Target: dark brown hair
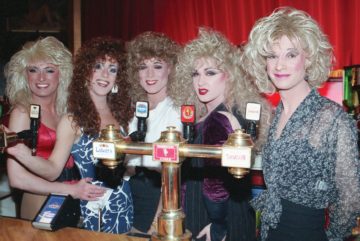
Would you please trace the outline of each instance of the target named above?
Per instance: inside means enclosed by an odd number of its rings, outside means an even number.
[[[126,64],[126,57],[124,45],[122,41],[108,37],[98,37],[86,42],[79,50],[76,55],[74,63],[74,70],[73,79],[69,87],[68,111],[72,116],[76,126],[82,128],[84,133],[93,135],[99,133],[100,129],[101,119],[91,98],[87,87],[91,78],[94,66],[98,60],[105,60],[106,56],[118,62],[119,67],[115,83],[118,87],[118,93],[109,93],[107,97],[107,101],[111,111],[117,121],[126,129],[129,121],[132,116],[132,111],[130,108],[129,85],[126,81],[126,72],[125,68]]]

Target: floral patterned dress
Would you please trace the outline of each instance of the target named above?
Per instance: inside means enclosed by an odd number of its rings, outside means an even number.
[[[124,179],[121,184],[114,189],[110,189],[111,193],[107,200],[103,202],[100,208],[101,210],[101,222],[99,222],[99,211],[94,211],[88,206],[89,202],[82,200],[80,204],[81,208],[81,212],[84,219],[83,224],[84,228],[89,230],[98,231],[99,229],[99,223],[101,223],[100,231],[111,233],[123,233],[129,231],[132,226],[133,220],[133,202],[129,182]],[[80,172],[81,177],[84,178],[88,177],[93,178],[93,184],[105,186],[104,182],[94,180],[95,176],[95,171],[98,160],[93,158],[92,151],[92,143],[96,137],[92,137],[86,134],[82,134],[78,143],[74,144],[71,152],[75,160],[75,162]]]
[[[279,225],[283,209],[282,200],[289,201],[297,205],[301,205],[306,208],[321,209],[329,208],[330,223],[326,233],[328,239],[332,241],[339,241],[350,234],[351,228],[355,226],[356,217],[360,214],[360,170],[356,128],[352,119],[342,109],[339,105],[320,95],[314,88],[297,108],[286,124],[280,136],[276,138],[276,131],[281,113],[284,109],[281,102],[277,108],[274,119],[269,132],[268,140],[263,150],[263,170],[267,189],[252,201],[254,208],[262,212],[262,228],[261,232],[262,240],[266,240],[269,228],[275,229]]]

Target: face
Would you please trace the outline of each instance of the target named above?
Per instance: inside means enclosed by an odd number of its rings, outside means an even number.
[[[138,70],[139,76],[140,84],[147,94],[166,94],[166,88],[168,80],[169,75],[171,71],[171,66],[167,63],[158,59],[152,58],[142,61],[138,67],[139,71]]]
[[[99,59],[95,64],[93,68],[92,76],[90,80],[90,85],[89,90],[91,94],[101,96],[105,96],[110,92],[112,88],[115,83],[119,66],[118,65],[117,61],[114,60],[106,56],[105,60],[103,60]]]
[[[276,87],[279,91],[283,90],[287,90],[295,88],[300,85],[308,83],[305,80],[305,73],[307,61],[306,54],[301,47],[299,41],[291,41],[287,36],[283,36],[277,41],[273,44],[272,49],[272,53],[268,56],[266,60],[267,64],[267,71],[268,75]]]
[[[199,99],[202,103],[206,104],[208,111],[212,110],[224,101],[225,97],[225,92],[226,84],[228,79],[228,75],[223,71],[218,68],[215,60],[211,58],[199,58],[195,63],[195,69],[192,74],[193,82],[194,89]]]
[[[39,62],[30,63],[26,68],[26,77],[32,94],[39,97],[43,97],[56,96],[57,90],[59,83],[59,77],[60,75],[58,66],[48,62],[44,61],[37,61]]]

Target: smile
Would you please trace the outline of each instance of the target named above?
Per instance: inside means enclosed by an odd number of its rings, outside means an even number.
[[[110,84],[109,83],[108,81],[101,80],[97,80],[96,82],[98,86],[102,87],[106,87]]]
[[[145,81],[147,85],[155,85],[157,82],[157,80],[147,80]]]
[[[36,84],[36,87],[39,88],[46,88],[50,85],[48,84]]]

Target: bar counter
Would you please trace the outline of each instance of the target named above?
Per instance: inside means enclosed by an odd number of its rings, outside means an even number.
[[[0,217],[0,241],[66,241],[109,241],[146,241],[150,239],[145,238],[131,237],[124,234],[120,235],[89,231],[81,229],[67,227],[56,231],[49,231],[37,229],[31,226],[31,222],[14,218]]]

